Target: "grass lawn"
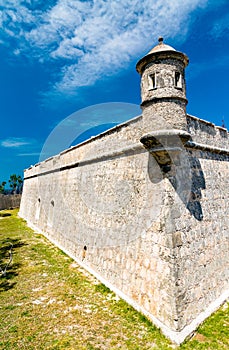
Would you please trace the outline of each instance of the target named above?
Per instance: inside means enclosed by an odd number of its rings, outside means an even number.
[[[130,349],[134,350],[159,349],[163,350],[176,348],[148,320],[123,301],[118,298],[103,285],[85,271],[70,258],[41,235],[36,234],[26,226],[25,222],[17,217],[17,210],[8,211],[12,216],[0,215],[0,265],[3,269],[7,261],[10,247],[13,243],[13,260],[6,272],[6,276],[0,276],[0,349],[7,350],[28,349],[35,350],[50,349],[103,350]],[[203,349],[216,350],[229,349],[229,306],[226,302],[223,307],[205,322],[198,330],[193,338],[182,345],[178,349]]]

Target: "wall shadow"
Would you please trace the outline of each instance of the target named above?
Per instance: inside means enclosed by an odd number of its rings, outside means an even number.
[[[19,263],[15,263],[14,260],[15,251],[25,245],[27,244],[25,243],[19,239],[5,238],[7,239],[4,239],[0,240],[0,265],[1,269],[0,276],[0,293],[4,291],[7,291],[13,288],[16,284],[16,282],[12,280],[17,276],[18,276],[18,269],[20,268],[21,264]],[[10,254],[11,244],[12,246],[12,260],[10,264],[9,265],[10,259]],[[6,269],[5,275],[2,274],[2,271],[5,271]]]
[[[187,208],[192,215],[199,221],[203,220],[203,214],[201,205],[200,200],[201,202],[202,195],[201,190],[206,189],[206,184],[203,171],[199,160],[197,157],[189,156],[189,161],[190,163],[192,176],[191,181],[191,190],[189,200],[187,204]]]
[[[166,178],[168,179],[184,204],[190,213],[196,220],[201,221],[203,220],[203,213],[201,205],[201,201],[202,195],[201,190],[205,189],[206,185],[204,175],[200,162],[198,158],[193,156],[189,151],[183,150],[180,155],[180,159],[178,163],[171,158],[171,165],[168,172],[168,167],[161,166],[157,163],[160,168],[161,175],[158,177],[158,171],[155,166],[155,160],[153,156],[149,153],[148,168],[148,174],[150,179],[152,183],[158,183],[158,181],[161,181]]]

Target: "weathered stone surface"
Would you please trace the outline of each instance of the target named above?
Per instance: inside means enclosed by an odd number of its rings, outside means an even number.
[[[143,115],[110,130],[41,163],[25,171],[25,180],[20,210],[20,215],[28,221],[29,225],[38,229],[90,271],[152,319],[169,336],[176,341],[173,331],[181,332],[215,301],[221,298],[229,288],[229,233],[228,229],[229,213],[228,205],[229,165],[229,144],[227,131],[195,117],[186,115],[185,106],[184,62],[169,60],[166,56],[163,68],[163,76],[173,76],[177,70],[182,76],[182,89],[175,89],[174,86],[158,85],[158,89],[149,91],[147,85],[147,69],[152,74],[162,66],[148,65],[142,76],[142,97],[148,102],[143,105]],[[141,137],[159,129],[177,129],[191,133],[192,143],[182,143],[178,135],[179,152],[167,152],[171,160],[170,168],[165,171],[153,156],[140,143]]]
[[[0,210],[8,209],[13,208],[18,208],[20,205],[21,198],[21,194],[15,195],[6,195],[0,194]]]

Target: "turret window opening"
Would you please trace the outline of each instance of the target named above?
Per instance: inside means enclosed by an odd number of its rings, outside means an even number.
[[[158,88],[157,87],[157,80],[156,73],[152,73],[154,74],[150,74],[148,77],[149,87],[148,89],[150,90]]]
[[[175,87],[182,89],[182,77],[180,73],[181,72],[175,72]]]

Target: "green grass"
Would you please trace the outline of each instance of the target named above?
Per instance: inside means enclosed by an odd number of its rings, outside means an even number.
[[[11,242],[13,246],[13,260],[8,269],[5,277],[0,277],[0,349],[8,349],[12,350],[23,349],[39,350],[46,349],[106,350],[127,349],[134,350],[159,349],[163,350],[174,349],[173,345],[143,316],[122,300],[117,297],[107,288],[85,271],[70,258],[41,235],[36,234],[26,226],[25,222],[17,217],[17,210],[11,210],[11,216],[2,216],[0,220],[0,266],[4,267],[8,260],[8,254]],[[179,349],[229,349],[229,309],[227,303],[222,308],[206,321],[199,329],[194,338],[184,343]]]

